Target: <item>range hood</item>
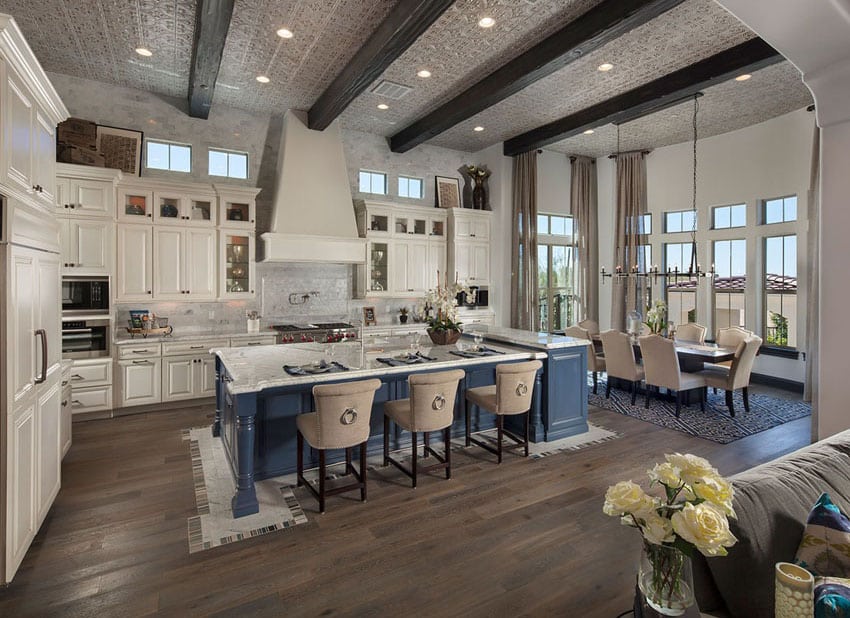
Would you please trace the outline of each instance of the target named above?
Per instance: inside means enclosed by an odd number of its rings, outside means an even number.
[[[288,110],[284,117],[278,166],[277,184],[273,205],[271,232],[262,234],[264,262],[296,262],[365,263],[366,253],[366,240],[359,237],[338,121],[333,122],[325,131],[313,131],[306,126],[306,113]]]

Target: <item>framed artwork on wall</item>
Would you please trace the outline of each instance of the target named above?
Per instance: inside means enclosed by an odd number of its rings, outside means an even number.
[[[97,125],[97,150],[104,157],[105,167],[119,169],[125,174],[140,176],[142,154],[143,132],[128,129],[99,125]]]
[[[437,204],[435,205],[440,208],[461,208],[459,182],[458,178],[435,176],[436,188],[435,192]]]
[[[364,326],[376,325],[377,323],[375,312],[375,307],[363,307],[363,312]]]

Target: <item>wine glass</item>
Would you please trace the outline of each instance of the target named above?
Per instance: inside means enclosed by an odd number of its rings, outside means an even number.
[[[480,350],[482,346],[483,340],[483,336],[479,331],[478,333],[477,331],[473,333],[473,339],[475,347],[476,350]]]

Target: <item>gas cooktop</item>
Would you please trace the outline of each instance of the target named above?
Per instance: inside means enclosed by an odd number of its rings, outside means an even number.
[[[306,324],[282,324],[272,325],[271,328],[279,333],[278,338],[278,343],[316,342],[329,343],[357,339],[357,331],[352,325],[344,322],[318,322]]]

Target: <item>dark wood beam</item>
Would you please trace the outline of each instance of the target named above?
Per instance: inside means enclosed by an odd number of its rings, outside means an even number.
[[[188,98],[190,116],[204,119],[208,118],[226,39],[234,7],[234,0],[197,0],[196,20]]]
[[[527,87],[538,80],[555,72],[581,57],[660,15],[679,4],[684,0],[605,0],[536,45],[494,71],[452,99],[389,138],[392,152],[403,153]]]
[[[668,107],[671,103],[684,100],[700,91],[728,80],[740,74],[756,71],[784,59],[778,52],[760,38],[755,38],[619,95],[505,141],[503,151],[506,156],[513,156],[569,138],[591,128],[595,128],[610,123],[624,123]]]
[[[453,4],[454,0],[400,0],[316,101],[308,112],[308,125],[310,129],[323,130],[336,118],[405,51]]]

